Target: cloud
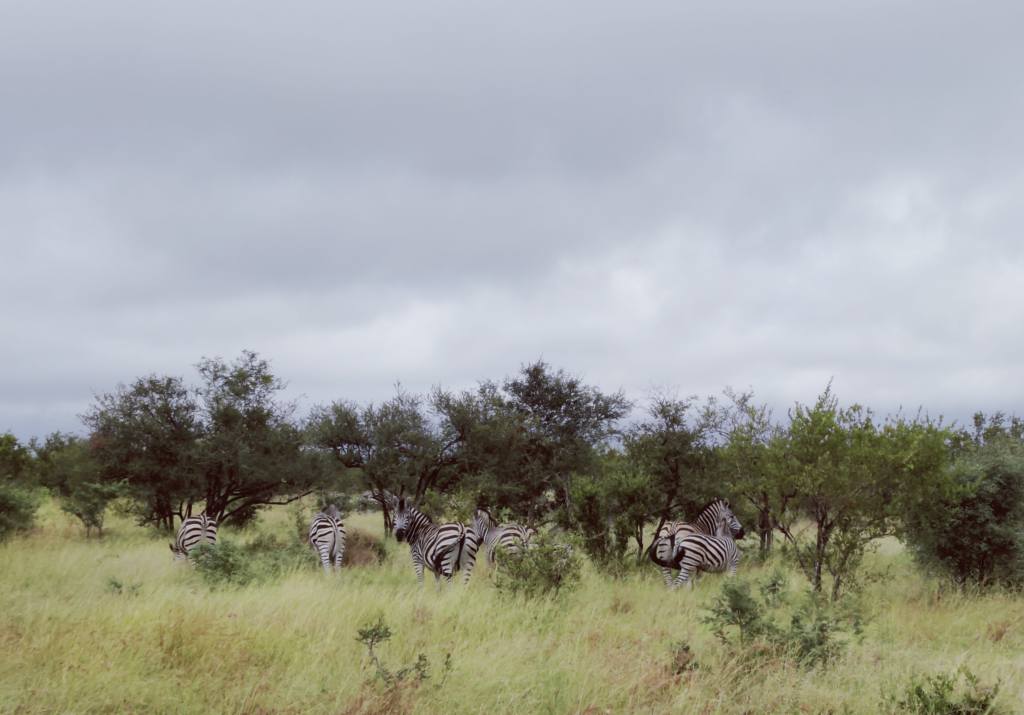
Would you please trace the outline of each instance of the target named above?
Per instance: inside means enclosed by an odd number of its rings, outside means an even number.
[[[901,404],[963,417],[975,409],[1022,411],[1024,390],[1016,389],[1022,288],[1022,119],[1020,9],[917,2],[829,5],[808,2],[703,4],[523,3],[498,8],[459,2],[364,5],[183,2],[161,8],[106,1],[84,7],[23,4],[0,26],[0,205],[0,331],[0,427],[24,436],[77,427],[75,417],[97,392],[150,372],[187,375],[198,358],[257,349],[310,401],[386,398],[397,378],[413,390],[500,377],[539,357],[637,397],[650,382],[679,385],[685,395],[750,385],[779,407],[813,399],[833,375],[840,399],[891,411]]]

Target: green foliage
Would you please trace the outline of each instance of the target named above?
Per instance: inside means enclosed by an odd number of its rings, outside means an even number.
[[[738,629],[740,643],[748,643],[767,635],[775,637],[778,631],[770,616],[768,607],[752,595],[750,583],[737,580],[724,582],[719,597],[709,606],[704,607],[708,613],[701,621],[714,628],[718,637],[728,643],[727,628],[734,627]]]
[[[235,542],[221,537],[216,545],[204,542],[195,546],[190,553],[189,557],[206,584],[212,588],[225,585],[246,586],[257,578],[252,561]]]
[[[781,609],[789,604],[784,575],[777,570],[758,583],[761,599],[754,596],[750,582],[735,580],[725,582],[718,597],[704,609],[707,613],[701,621],[715,629],[715,635],[724,642],[731,641],[727,629],[734,628],[738,630],[740,644],[759,643],[786,654],[807,668],[816,665],[825,666],[837,660],[842,654],[849,641],[849,636],[862,636],[862,620],[858,611],[851,607],[824,604],[817,594],[811,592],[789,612],[789,624],[783,628]]]
[[[375,647],[390,640],[393,633],[385,621],[384,614],[380,613],[376,623],[370,622],[357,629],[357,641],[365,645],[376,668],[376,675],[387,684],[410,680],[421,682],[429,680],[429,661],[425,653],[418,654],[416,661],[393,672],[386,668],[381,662],[376,654]],[[446,656],[442,671],[443,675],[441,685],[445,681],[453,666],[450,651]]]
[[[496,565],[494,580],[496,588],[501,592],[511,595],[520,595],[530,598],[549,596],[556,598],[562,593],[569,593],[579,586],[581,578],[581,568],[580,559],[573,545],[574,539],[570,538],[568,543],[557,542],[548,532],[536,535],[531,541],[531,547],[512,554],[499,547],[495,549]]]
[[[34,518],[38,505],[38,500],[32,492],[17,487],[7,479],[0,479],[0,542],[6,541],[19,533],[30,531],[34,526]]]
[[[678,675],[684,672],[698,670],[700,667],[691,651],[691,647],[688,642],[683,639],[672,644],[669,652],[671,659],[669,667],[673,674]]]
[[[910,522],[906,539],[920,562],[936,568],[960,586],[975,584],[983,587],[999,583],[1024,585],[1024,444],[1009,439],[995,438],[990,434],[990,440],[966,452],[950,471],[959,489],[955,498],[946,500],[947,509]]]
[[[647,411],[650,418],[635,425],[624,434],[623,447],[630,466],[617,485],[613,485],[613,492],[618,492],[618,500],[623,506],[631,496],[638,501],[630,509],[630,522],[635,530],[642,525],[640,520],[669,520],[685,517],[693,518],[704,505],[714,498],[728,496],[730,487],[722,478],[718,457],[714,449],[710,422],[694,411],[694,398],[682,399],[670,392],[655,391],[648,398]]]
[[[35,465],[32,453],[28,447],[21,445],[15,436],[9,433],[0,435],[0,542],[10,539],[16,534],[31,530],[34,525],[34,518],[39,502],[33,490],[35,485]]]
[[[811,408],[798,404],[790,414],[789,428],[773,437],[769,458],[774,466],[767,472],[775,490],[791,494],[784,511],[775,515],[775,526],[784,534],[799,565],[815,592],[821,591],[826,573],[832,576],[832,598],[837,601],[842,589],[854,579],[871,542],[901,532],[909,514],[925,520],[933,513],[935,504],[956,491],[948,475],[949,445],[953,432],[927,419],[889,418],[877,425],[870,410],[857,406],[841,409],[829,386]],[[801,539],[795,525],[809,516],[814,530],[812,539]]]
[[[995,708],[995,703],[1000,687],[999,681],[992,687],[980,686],[978,678],[963,664],[957,671],[951,674],[942,673],[916,680],[908,687],[904,696],[896,701],[896,707],[900,710],[908,711],[920,715],[994,715],[1000,711]],[[961,675],[964,681],[962,688],[960,685]]]
[[[151,375],[97,397],[97,402],[81,417],[91,432],[89,445],[103,484],[123,483],[141,523],[156,523],[171,532],[175,518],[182,519],[201,503],[206,513],[222,524],[244,525],[265,505],[285,502],[319,488],[336,488],[343,476],[334,461],[325,459],[318,451],[307,449],[301,422],[295,418],[296,403],[281,401],[278,396],[286,385],[270,372],[270,364],[251,351],[244,351],[239,358],[229,364],[218,358],[201,360],[196,366],[203,383],[198,387],[188,387],[181,378]]]
[[[107,585],[107,590],[111,593],[119,595],[138,596],[141,590],[141,584],[129,584],[126,590],[124,583],[115,576],[111,576],[108,580]]]

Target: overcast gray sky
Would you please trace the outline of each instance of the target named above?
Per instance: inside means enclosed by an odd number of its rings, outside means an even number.
[[[702,396],[748,386],[779,411],[814,398],[831,379],[842,404],[863,403],[884,414],[902,406],[963,419],[978,409],[1024,413],[1024,83],[1024,3],[908,2],[473,2],[50,2],[4,2],[0,15],[0,426],[22,438],[81,427],[77,417],[99,393],[150,372],[197,378],[191,366],[203,356],[233,358],[246,348],[258,351],[306,402],[387,399],[397,379],[409,390],[469,387],[541,357],[602,387],[640,397],[653,382]]]

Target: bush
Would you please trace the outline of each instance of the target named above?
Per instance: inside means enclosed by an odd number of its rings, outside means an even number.
[[[12,538],[15,534],[31,530],[34,526],[34,518],[38,505],[38,501],[32,493],[27,490],[18,488],[6,481],[0,479],[0,542]]]
[[[953,466],[960,494],[947,510],[907,525],[907,542],[912,548],[918,561],[938,569],[961,587],[971,583],[986,586],[1000,582],[1018,586],[1024,584],[1024,446],[1003,439],[985,445]]]
[[[580,558],[571,544],[555,542],[549,534],[539,534],[531,540],[531,547],[513,554],[499,547],[495,549],[495,562],[494,583],[499,591],[510,594],[521,594],[529,598],[550,595],[557,597],[561,591],[570,592],[578,586],[581,578]]]
[[[234,542],[221,538],[216,545],[204,541],[190,551],[190,558],[206,583],[212,588],[227,584],[245,586],[257,577],[250,560]]]
[[[1000,686],[998,682],[990,688],[980,686],[977,677],[965,666],[961,666],[959,670],[952,674],[940,674],[915,681],[907,689],[905,695],[895,703],[898,709],[924,715],[994,715],[999,712],[994,705]],[[965,681],[963,689],[958,687],[961,674]]]
[[[790,611],[788,628],[778,625],[778,610],[790,602],[784,588],[785,576],[777,571],[759,583],[760,599],[753,595],[750,583],[736,580],[724,583],[719,596],[710,606],[704,606],[708,614],[701,621],[717,630],[715,635],[726,644],[730,639],[727,629],[736,628],[739,633],[739,642],[743,644],[761,643],[773,650],[786,653],[804,666],[825,665],[839,658],[849,642],[849,638],[837,638],[841,633],[861,636],[861,616],[853,609],[826,605],[819,594],[810,591],[802,602]]]

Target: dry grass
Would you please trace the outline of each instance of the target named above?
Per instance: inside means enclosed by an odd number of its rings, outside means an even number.
[[[249,713],[789,713],[878,713],[884,692],[901,691],[914,676],[968,666],[987,684],[1002,679],[1001,708],[1010,713],[1024,697],[1024,602],[1005,594],[969,598],[940,592],[917,574],[896,548],[874,555],[874,568],[889,567],[891,577],[867,588],[863,600],[871,620],[864,642],[827,670],[806,670],[770,653],[726,647],[700,621],[702,606],[716,595],[721,580],[708,575],[691,591],[667,594],[658,568],[617,582],[586,569],[581,590],[557,603],[507,600],[493,590],[482,562],[468,587],[437,593],[430,584],[418,589],[405,545],[389,544],[393,558],[381,566],[366,547],[358,565],[329,576],[309,568],[268,583],[210,592],[190,567],[173,564],[164,539],[112,516],[106,539],[86,541],[82,530],[50,504],[42,509],[40,531],[0,548],[0,713],[200,712]],[[382,612],[395,634],[377,653],[390,670],[409,664],[422,652],[430,659],[432,679],[383,685],[355,632]],[[698,668],[676,672],[672,643],[687,640]],[[380,535],[380,515],[352,515],[345,525],[369,535]],[[284,509],[268,514],[260,528],[285,532],[290,518]],[[442,685],[441,665],[450,651],[454,668]],[[757,573],[758,567],[746,563],[740,572]],[[110,585],[111,577],[124,585],[120,591]]]

